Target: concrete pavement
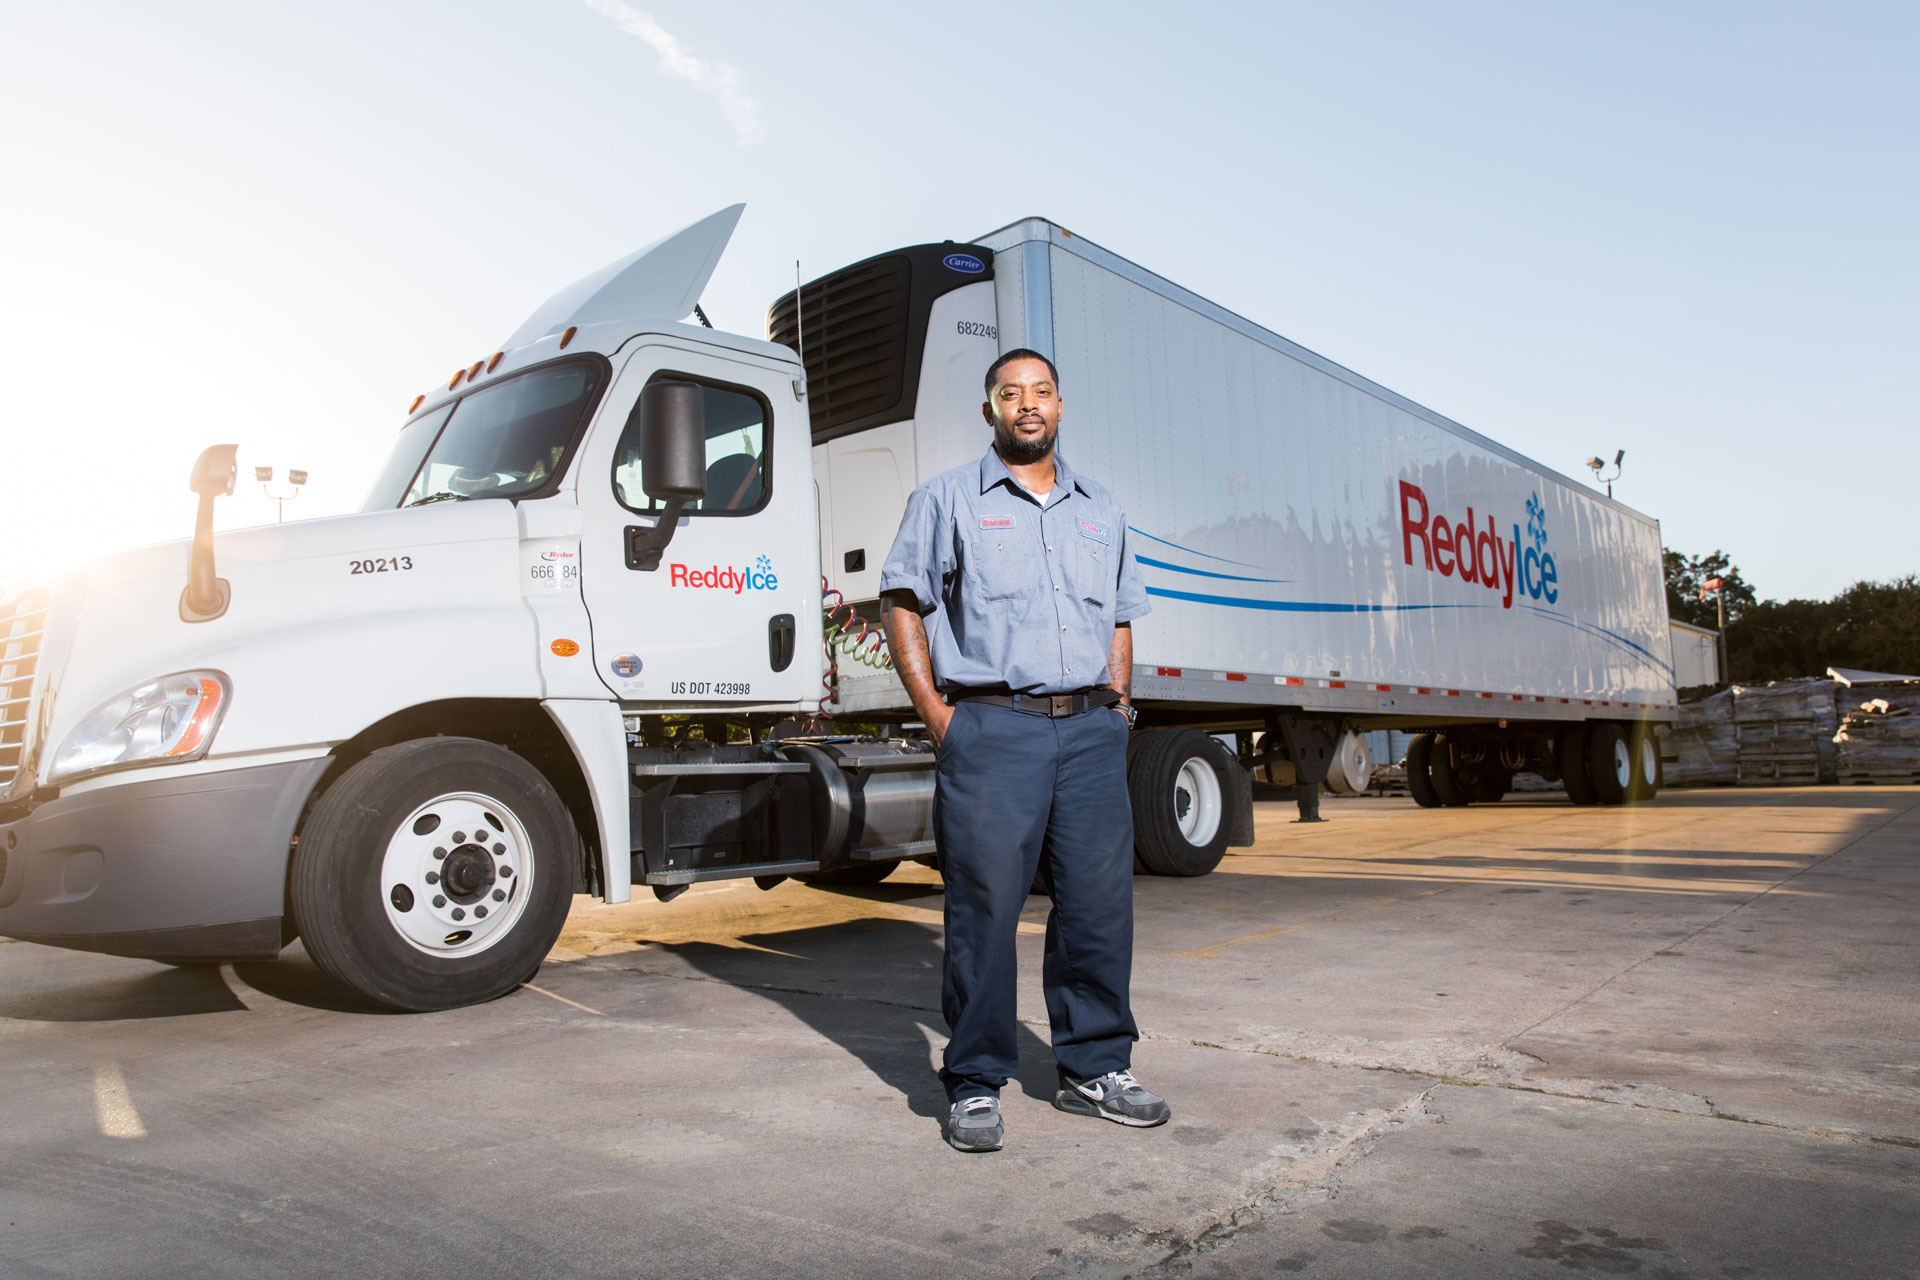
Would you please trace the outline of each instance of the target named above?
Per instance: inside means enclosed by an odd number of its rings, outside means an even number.
[[[12,1106],[0,1182],[0,1275],[550,1276],[1546,1276],[1574,1270],[1671,1276],[1913,1275],[1920,1252],[1920,788],[1670,792],[1645,809],[1576,809],[1551,796],[1429,813],[1400,800],[1329,801],[1327,825],[1293,825],[1290,806],[1261,805],[1259,842],[1201,880],[1138,879],[1137,1073],[1175,1105],[1170,1126],[1143,1132],[1055,1113],[1037,966],[1045,900],[1033,898],[1024,937],[1022,1078],[1006,1092],[1007,1151],[962,1157],[939,1142],[939,885],[919,866],[858,893],[722,882],[667,904],[579,905],[535,987],[483,1008],[403,1017],[358,1009],[293,950],[278,964],[192,971],[14,943],[0,945],[0,1051]]]

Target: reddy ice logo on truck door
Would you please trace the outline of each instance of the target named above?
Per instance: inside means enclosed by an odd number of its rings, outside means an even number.
[[[772,568],[770,557],[761,554],[751,567],[714,565],[703,567],[674,563],[669,566],[668,582],[671,587],[717,590],[730,594],[740,594],[746,591],[772,591],[778,588],[778,579]]]
[[[1403,480],[1398,483],[1404,559],[1412,567],[1416,540],[1421,546],[1421,562],[1426,569],[1501,593],[1503,609],[1512,607],[1516,594],[1551,604],[1558,602],[1558,574],[1553,555],[1545,550],[1548,539],[1544,505],[1537,492],[1529,496],[1525,533],[1516,522],[1510,540],[1502,536],[1491,512],[1486,516],[1484,528],[1477,526],[1475,510],[1469,505],[1464,523],[1452,523],[1447,516],[1432,511],[1423,488]]]

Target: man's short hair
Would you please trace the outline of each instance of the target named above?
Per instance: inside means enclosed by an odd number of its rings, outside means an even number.
[[[1059,376],[1054,364],[1048,357],[1037,351],[1023,347],[1011,350],[998,357],[989,368],[985,377],[985,393],[990,399],[995,388],[998,373],[1006,364],[1025,359],[1038,360],[1045,364],[1054,383],[1057,392],[1059,385]]]

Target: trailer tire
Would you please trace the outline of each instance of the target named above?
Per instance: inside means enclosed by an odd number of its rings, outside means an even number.
[[[383,1006],[406,1011],[442,1010],[483,1002],[508,993],[535,974],[564,926],[578,869],[579,841],[568,811],[550,783],[526,760],[501,746],[470,738],[440,737],[410,741],[376,751],[343,772],[314,805],[303,830],[290,875],[291,905],[309,954],[327,975]]]
[[[1456,767],[1450,735],[1444,734],[1435,735],[1428,770],[1435,793],[1445,807],[1466,807],[1472,800],[1471,778]]]
[[[1475,779],[1473,800],[1480,803],[1499,803],[1511,789],[1513,775],[1500,765],[1488,763],[1482,765]]]
[[[1571,803],[1584,806],[1598,803],[1598,798],[1588,774],[1588,727],[1584,724],[1564,726],[1557,738],[1557,757],[1564,787]]]
[[[1602,722],[1591,725],[1587,743],[1587,774],[1599,803],[1615,806],[1624,802],[1632,779],[1632,758],[1628,747],[1627,736],[1619,725],[1611,722]]]
[[[1128,782],[1134,821],[1136,862],[1150,874],[1191,877],[1210,873],[1223,857],[1229,832],[1227,806],[1232,793],[1225,755],[1208,736],[1191,729],[1153,731],[1130,755]]]
[[[1423,733],[1414,737],[1409,744],[1405,764],[1409,792],[1419,807],[1428,808],[1441,807],[1442,802],[1435,790],[1430,771],[1435,734]]]
[[[1659,791],[1662,779],[1658,740],[1651,725],[1637,722],[1628,733],[1628,748],[1632,763],[1632,779],[1627,789],[1626,802],[1630,804],[1642,804],[1652,799]]]

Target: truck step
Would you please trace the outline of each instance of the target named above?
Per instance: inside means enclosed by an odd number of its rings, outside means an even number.
[[[816,872],[822,868],[817,860],[804,860],[683,869],[645,873],[635,877],[636,881],[652,885],[682,885],[722,879],[770,876],[788,876]]]
[[[748,762],[655,762],[637,763],[630,766],[632,776],[636,778],[761,776],[780,774],[806,774],[810,767],[804,762],[770,761]]]
[[[932,840],[922,840],[893,845],[851,848],[848,853],[848,859],[855,863],[870,863],[902,860],[915,857],[930,856],[936,852],[936,842]]]

